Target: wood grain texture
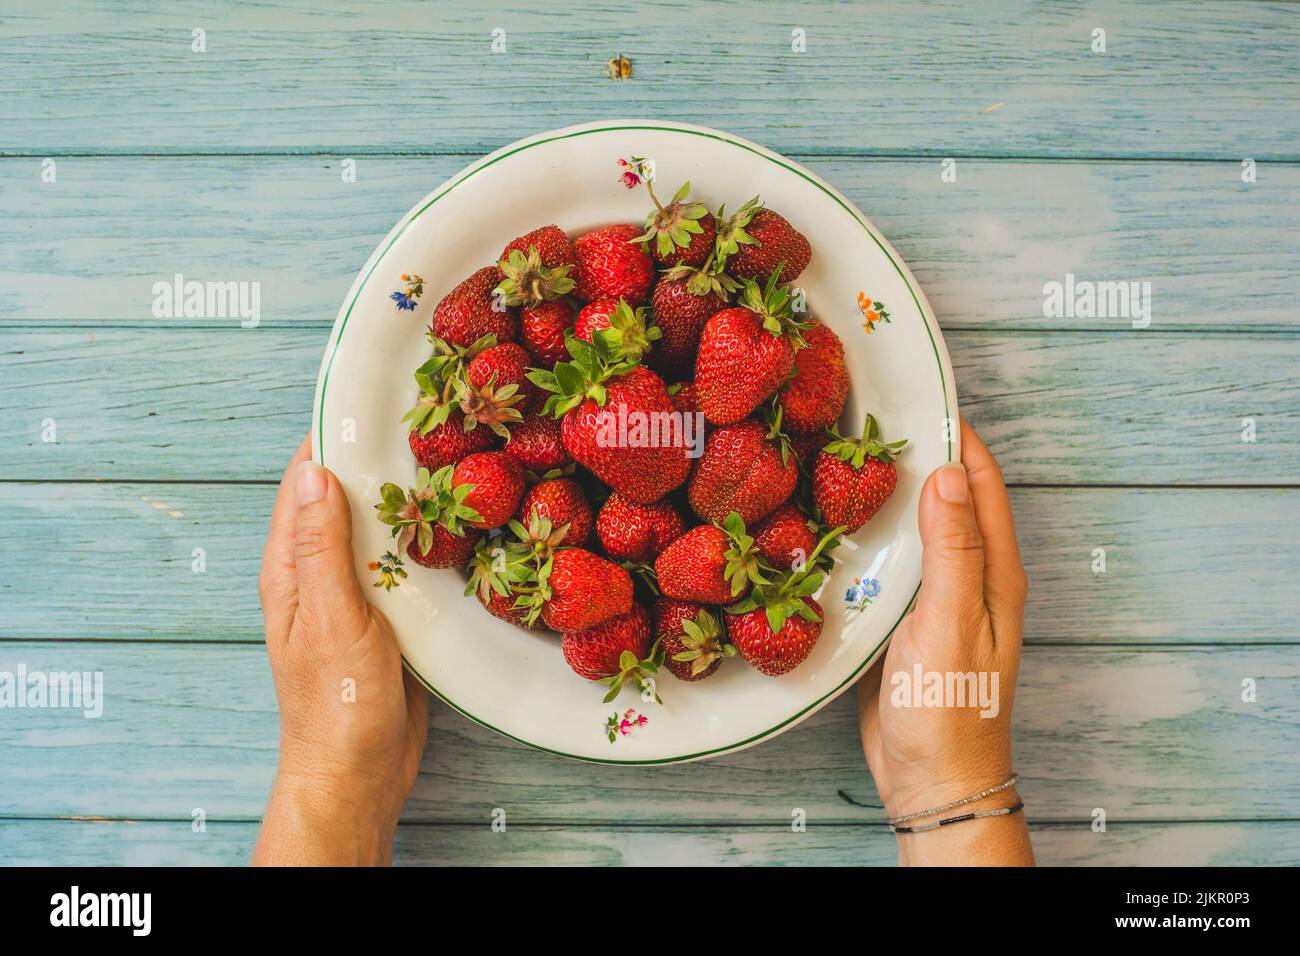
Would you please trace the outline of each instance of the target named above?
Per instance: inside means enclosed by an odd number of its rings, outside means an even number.
[[[800,834],[778,827],[508,827],[504,833],[494,833],[485,825],[405,825],[398,827],[394,855],[395,865],[747,866],[751,865],[890,866],[896,862],[895,839],[876,826],[814,826]],[[1080,866],[1293,866],[1300,862],[1300,825],[1292,822],[1258,823],[1111,824],[1105,833],[1094,833],[1085,825],[1031,824],[1032,842],[1039,865]],[[257,834],[255,822],[208,822],[205,832],[193,833],[189,821],[48,820],[0,821],[0,865],[46,865],[53,861],[73,861],[84,866],[239,866],[248,863]]]
[[[352,149],[483,153],[523,131],[538,131],[599,117],[675,115],[678,119],[725,126],[786,152],[925,153],[944,155],[1159,156],[1297,158],[1300,124],[1291,96],[1300,77],[1300,27],[1287,4],[1215,2],[1153,4],[1002,2],[994,14],[968,3],[745,4],[733,2],[589,2],[538,7],[516,2],[371,5],[352,0],[298,7],[193,3],[182,14],[139,0],[121,0],[110,7],[84,0],[55,7],[28,2],[9,12],[0,30],[2,148],[41,156],[70,151],[202,151]],[[621,52],[634,60],[635,77],[619,84],[604,77],[606,60]],[[191,52],[191,29],[207,30],[207,52]],[[506,30],[506,52],[492,54],[492,29]],[[807,53],[791,52],[795,28],[806,31]],[[1090,49],[1096,27],[1106,29],[1106,53]]]
[[[946,330],[963,409],[998,455],[1010,480],[1032,590],[1017,711],[1017,756],[1040,862],[1091,865],[1300,864],[1299,641],[1300,412],[1297,212],[1300,207],[1300,25],[1293,4],[1220,0],[1159,4],[999,2],[770,3],[592,0],[562,5],[326,2],[273,8],[202,1],[174,10],[141,0],[45,5],[19,0],[0,23],[0,388],[0,669],[103,670],[108,703],[97,721],[66,710],[0,710],[0,863],[237,864],[247,861],[276,757],[276,712],[253,587],[274,481],[303,432],[325,333],[354,275],[381,237],[417,199],[476,157],[524,135],[597,117],[664,116],[723,127],[799,159],[856,201],[912,266]],[[505,864],[892,864],[895,854],[859,751],[853,700],[845,697],[777,740],[712,762],[651,770],[583,765],[527,750],[436,704],[422,772],[397,840],[397,862]],[[155,320],[151,286],[179,272],[193,279],[260,282],[263,327],[244,332],[234,320]],[[1083,280],[1152,282],[1152,330],[1135,332],[1127,319],[1043,318],[1043,285],[1069,273]],[[606,80],[604,61],[622,51],[636,64],[631,81]],[[957,182],[940,182],[941,158],[957,157]],[[792,808],[808,812],[808,832],[789,832]],[[1257,183],[1240,182],[1243,158],[1259,161]],[[509,813],[505,835],[487,827],[495,807]],[[193,27],[207,30],[207,53],[190,52]],[[358,159],[356,183],[341,182],[342,158]],[[1106,809],[1109,832],[1088,830],[1094,808]],[[208,833],[190,832],[193,808],[207,811]],[[57,160],[57,182],[41,183],[43,158]],[[1258,681],[1258,703],[1241,702],[1244,679]],[[1107,573],[1092,574],[1093,548],[1106,549]],[[491,53],[493,28],[506,29],[507,52]],[[1095,27],[1107,30],[1105,54],[1089,49]],[[807,53],[791,52],[793,29],[806,31]],[[44,419],[56,421],[57,443],[40,440]],[[1255,419],[1257,441],[1240,441],[1245,418]]]
[[[1037,162],[961,160],[954,183],[941,182],[938,159],[864,160],[813,158],[805,164],[852,199],[899,250],[924,289],[944,327],[1132,330],[1130,319],[1044,318],[1044,285],[1072,273],[1080,280],[1151,282],[1151,329],[1295,329],[1300,323],[1295,277],[1300,271],[1300,246],[1294,241],[1300,197],[1300,168],[1280,163],[1259,167],[1257,183],[1242,184],[1236,163]],[[0,321],[169,322],[152,317],[153,285],[180,273],[193,280],[260,282],[262,322],[330,325],[355,276],[381,238],[419,199],[478,156],[360,157],[354,183],[342,182],[339,157],[92,157],[58,159],[56,184],[41,184],[37,159],[0,159],[0,217],[10,226],[0,237]],[[526,224],[473,238],[487,262]],[[750,198],[742,190],[707,197],[718,203]],[[201,321],[230,326],[237,320],[215,318]],[[797,210],[783,210],[798,224]]]
[[[1029,647],[1024,654],[1016,705],[1016,765],[1032,820],[1089,823],[1095,808],[1105,809],[1109,821],[1245,820],[1300,817],[1300,755],[1294,746],[1294,727],[1300,716],[1300,663],[1290,647],[1144,648]],[[71,709],[15,709],[6,712],[0,759],[5,773],[0,816],[99,816],[190,820],[191,810],[202,807],[210,820],[258,819],[274,768],[277,741],[274,697],[263,649],[255,646],[0,642],[0,671],[102,671],[105,701],[102,717],[90,719]],[[814,824],[860,823],[882,819],[860,750],[855,701],[850,693],[772,742],[710,761],[658,768],[594,766],[527,749],[435,704],[422,771],[406,811],[408,820],[488,824],[499,806],[514,823],[587,825],[741,823],[787,826],[796,807]],[[1256,680],[1258,702],[1240,700],[1244,678]]]
[[[1300,337],[1277,334],[1160,335],[1154,334],[952,332],[945,336],[956,372],[959,405],[998,457],[1009,482],[1107,484],[1296,484],[1300,448]],[[309,411],[326,332],[315,329],[152,330],[115,328],[48,331],[0,329],[0,477],[13,480],[278,480],[288,456],[310,427]],[[44,420],[55,420],[57,444],[42,441]],[[1256,442],[1241,441],[1245,418],[1256,421]]]
[[[1032,588],[1025,622],[1028,643],[1263,643],[1300,641],[1300,595],[1293,578],[1300,561],[1300,489],[1232,489],[1178,490],[1021,488],[1012,491],[1021,547]],[[0,483],[0,600],[5,610],[0,637],[134,639],[169,641],[258,641],[262,636],[256,582],[275,487],[200,484]],[[1095,548],[1105,549],[1106,572],[1092,572]],[[64,567],[55,595],[51,590],[50,567]],[[195,548],[202,549],[203,572],[195,572]],[[470,601],[463,613],[481,613]],[[449,573],[413,569],[414,574]]]

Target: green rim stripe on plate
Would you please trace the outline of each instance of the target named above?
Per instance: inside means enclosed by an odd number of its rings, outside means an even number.
[[[607,132],[632,131],[649,131],[687,134],[712,139],[749,152],[785,169],[815,186],[842,207],[867,233],[893,266],[909,292],[925,327],[939,373],[946,419],[951,419],[943,367],[928,319],[911,284],[887,248],[855,211],[825,185],[799,168],[728,137],[707,131],[649,124],[636,124],[578,130],[524,144],[495,157],[468,171],[459,179],[444,185],[428,202],[413,213],[387,244],[363,278],[346,311],[327,358],[316,415],[316,433],[321,452],[321,463],[325,464],[323,412],[333,362],[354,307],[371,276],[392,247],[414,221],[444,196],[478,173],[499,161],[524,150],[556,141]],[[540,751],[593,763],[631,765],[659,765],[687,761],[739,749],[771,735],[807,714],[837,694],[856,678],[876,653],[890,638],[910,609],[920,588],[919,583],[899,618],[884,637],[847,678],[809,705],[772,727],[740,742],[697,753],[673,757],[638,760],[625,760],[583,756],[553,749],[519,738],[466,711],[427,681],[403,655],[404,663],[426,688],[458,712],[478,724],[510,739]],[[952,460],[952,431],[949,427],[947,441],[948,460]]]

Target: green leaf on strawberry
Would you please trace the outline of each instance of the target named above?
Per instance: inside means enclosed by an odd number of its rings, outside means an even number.
[[[632,683],[644,692],[651,685],[646,676],[656,674],[664,659],[664,653],[659,643],[657,639],[645,658],[638,660],[637,656],[630,651],[624,650],[619,656],[619,673],[602,679],[599,682],[611,688],[602,700],[607,704],[616,698],[626,684]],[[656,690],[654,694],[655,703],[663,704]]]
[[[527,254],[517,249],[511,250],[508,256],[497,264],[505,277],[495,289],[507,306],[535,306],[544,301],[555,299],[572,291],[576,282],[569,276],[570,266],[547,267],[543,265],[539,251],[535,245],[530,245]]]
[[[827,430],[833,438],[822,450],[848,463],[856,470],[861,470],[869,456],[883,462],[892,462],[907,443],[906,439],[890,443],[881,442],[879,424],[873,415],[867,414],[861,439],[846,439],[834,427]]]
[[[728,613],[743,614],[761,607],[765,610],[768,625],[774,633],[779,633],[788,619],[796,615],[808,621],[819,621],[820,618],[804,599],[810,597],[820,589],[824,580],[822,556],[826,549],[835,545],[845,529],[841,527],[834,529],[823,536],[812,553],[807,556],[800,570],[774,571],[769,580],[756,584],[744,599],[726,608]]]
[[[733,644],[724,640],[720,624],[716,617],[706,609],[700,609],[694,620],[684,617],[681,622],[683,633],[681,641],[686,649],[673,654],[672,661],[691,664],[690,674],[697,675],[708,669],[714,662],[723,658],[736,656],[737,652]]]
[[[432,544],[433,524],[440,524],[446,531],[457,536],[464,536],[466,524],[481,520],[480,514],[472,507],[464,504],[464,500],[474,486],[464,484],[453,489],[450,484],[453,466],[448,465],[431,474],[426,468],[419,468],[415,484],[407,493],[394,483],[385,483],[380,489],[381,501],[375,505],[381,522],[391,526],[393,536],[399,538],[402,548],[415,536],[422,552],[427,552]]]

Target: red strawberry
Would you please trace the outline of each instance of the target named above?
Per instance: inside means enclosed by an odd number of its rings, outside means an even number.
[[[736,656],[736,649],[725,640],[725,631],[718,618],[706,608],[697,604],[669,599],[659,599],[654,606],[654,635],[664,656],[664,664],[675,676],[684,681],[699,681],[709,676],[717,670],[724,656]]]
[[[408,443],[412,453],[419,465],[434,472],[446,465],[450,465],[473,453],[483,451],[491,447],[493,442],[493,433],[486,429],[465,430],[463,414],[457,409],[450,411],[445,422],[432,427],[427,433],[422,434],[419,428],[412,429],[408,436]]]
[[[707,287],[702,294],[690,291],[691,281],[685,278],[671,278],[666,274],[655,286],[651,297],[656,325],[661,329],[661,339],[652,356],[652,363],[666,374],[675,375],[690,374],[694,368],[697,347],[704,327],[709,318],[726,307],[726,298],[719,292]]]
[[[521,502],[517,518],[522,525],[528,526],[534,512],[548,519],[556,532],[568,525],[568,532],[555,540],[571,546],[581,546],[588,540],[593,524],[592,510],[581,487],[571,478],[545,479],[529,489]]]
[[[755,546],[765,560],[776,568],[790,569],[794,563],[806,561],[817,545],[817,537],[809,526],[809,520],[795,505],[787,503],[778,508],[762,521],[754,533]]]
[[[849,391],[849,378],[845,364],[843,345],[834,332],[820,322],[813,322],[802,333],[806,346],[796,351],[794,372],[779,393],[783,411],[784,426],[791,432],[820,432],[834,424],[840,417]]]
[[[570,274],[575,262],[573,250],[566,237],[555,227],[543,227],[540,246],[531,243],[522,247],[516,245],[538,235],[533,233],[514,241],[506,249],[496,268],[500,280],[494,289],[506,306],[535,307],[547,301],[558,299],[574,289],[574,281]]]
[[[634,309],[621,299],[613,303],[613,309],[606,308],[610,300],[603,300],[590,304],[581,311],[575,323],[574,333],[577,338],[592,343],[596,334],[605,330],[606,341],[614,355],[633,361],[639,360],[660,337],[660,331],[654,324],[647,327],[645,307]]]
[[[580,310],[574,323],[573,330],[575,336],[587,342],[591,342],[593,333],[602,328],[610,327],[610,319],[619,304],[619,300],[606,298],[591,302]]]
[[[514,417],[510,411],[513,401],[490,393],[488,403],[475,405],[473,417],[466,419],[461,406],[465,390],[465,363],[496,343],[495,338],[488,334],[468,347],[459,347],[430,335],[435,354],[415,371],[414,376],[421,393],[415,405],[401,419],[413,425],[407,441],[419,464],[433,472],[472,453],[490,448],[493,440],[490,428],[477,429],[481,421],[489,424]],[[490,414],[486,404],[493,406]]]
[[[390,526],[400,548],[405,548],[409,557],[418,564],[433,568],[464,567],[474,552],[480,533],[467,526],[479,518],[478,513],[455,494],[450,485],[452,468],[448,465],[433,473],[424,468],[418,469],[415,486],[406,492],[393,483],[385,483],[381,488],[381,501],[375,506],[380,521]]]
[[[543,412],[562,417],[562,438],[572,458],[629,500],[641,503],[655,502],[685,482],[690,466],[688,436],[662,380],[621,353],[600,333],[591,344],[576,338],[569,340],[574,362],[557,364],[553,371],[533,370],[529,379],[551,394]]]
[[[504,450],[518,459],[525,469],[537,475],[541,475],[569,466],[572,461],[563,445],[560,422],[548,415],[529,415],[519,424],[510,429],[511,433]]]
[[[794,352],[803,324],[795,321],[792,314],[788,289],[777,286],[775,273],[762,292],[755,283],[747,280],[738,306],[722,310],[710,318],[704,328],[698,348],[694,379],[701,409],[711,423],[728,424],[744,419],[783,383],[794,366]]]
[[[691,529],[670,543],[659,555],[654,564],[660,590],[665,597],[705,604],[724,604],[735,600],[753,583],[764,580],[753,545],[737,515],[728,517],[724,529],[709,525],[702,525]]]
[[[488,347],[471,359],[466,368],[466,380],[470,387],[462,398],[462,409],[472,417],[477,416],[481,424],[484,420],[482,413],[486,409],[492,409],[500,413],[487,422],[522,421],[522,413],[535,410],[540,407],[542,397],[539,390],[526,378],[531,362],[528,352],[521,345],[511,342]],[[515,413],[511,416],[500,411],[503,404]],[[508,438],[508,431],[503,428],[497,433]]]
[[[419,539],[413,538],[407,546],[407,555],[416,563],[428,568],[463,568],[470,560],[480,535],[478,531],[471,531],[458,536],[448,532],[441,524],[433,524],[428,549],[421,551]]]
[[[531,391],[532,387],[525,375],[531,363],[527,351],[517,343],[511,342],[490,346],[472,358],[466,368],[467,381],[474,387],[484,387],[495,375],[498,386],[516,384],[521,392]]]
[[[606,683],[611,689],[605,698],[606,702],[613,700],[627,682],[644,688],[647,675],[657,671],[660,656],[653,646],[650,616],[642,605],[634,603],[626,613],[586,629],[567,631],[563,634],[561,647],[564,658],[573,671],[586,679]]]
[[[478,594],[478,600],[491,615],[523,628],[531,630],[540,629],[540,625],[536,622],[529,623],[526,609],[515,607],[516,596],[512,595],[502,595],[493,590],[489,590],[486,598]]]
[[[476,272],[453,289],[436,306],[432,321],[432,334],[454,345],[468,347],[487,334],[495,335],[498,342],[512,341],[516,334],[515,316],[493,294],[498,281],[496,267],[486,267]]]
[[[685,447],[674,447],[665,440],[658,448],[647,444],[632,446],[631,431],[624,447],[619,445],[618,420],[621,416],[629,423],[676,411],[661,379],[647,369],[638,366],[605,384],[607,398],[603,405],[593,398],[585,398],[580,405],[566,413],[561,423],[565,447],[573,458],[631,501],[646,503],[658,500],[685,482],[691,469]]]
[[[797,464],[777,440],[772,440],[767,426],[752,419],[714,429],[706,441],[703,454],[697,462],[688,487],[688,497],[693,510],[706,521],[719,522],[731,512],[736,512],[747,525],[756,524],[790,497],[798,480]]]
[[[632,607],[632,579],[625,569],[589,551],[577,548],[565,548],[555,552],[551,558],[549,570],[539,577],[542,590],[541,616],[550,628],[563,632],[580,630],[592,627],[618,615],[626,614]]]
[[[479,517],[469,523],[480,528],[494,528],[506,523],[515,513],[524,489],[524,476],[522,467],[516,458],[502,451],[475,453],[463,459],[456,465],[451,477],[451,486],[461,502],[478,513]],[[462,485],[470,489],[466,492],[459,491]]]
[[[759,672],[769,676],[779,676],[792,670],[807,658],[820,635],[822,627],[822,612],[819,604],[809,596],[795,599],[814,618],[805,617],[803,611],[795,611],[781,621],[781,626],[774,629],[768,608],[760,607],[728,616],[727,633],[740,656]]]
[[[684,522],[674,507],[667,500],[648,504],[636,504],[613,492],[603,505],[596,519],[596,531],[601,543],[609,557],[616,561],[627,561],[640,564],[651,561],[669,544],[684,532]]]
[[[634,241],[642,232],[636,225],[621,224],[600,228],[578,238],[573,244],[577,257],[575,273],[577,296],[587,302],[605,298],[624,298],[633,306],[645,304],[654,276],[652,258]]]
[[[685,201],[690,191],[690,182],[685,183],[666,206],[660,203],[655,194],[651,180],[645,179],[645,186],[656,209],[646,218],[646,231],[637,238],[650,252],[656,263],[671,266],[681,263],[695,267],[705,262],[712,252],[716,233],[716,226],[707,208],[702,203]]]
[[[576,259],[572,245],[563,231],[557,226],[552,224],[537,229],[511,241],[503,250],[498,260],[509,260],[511,252],[516,250],[526,255],[533,246],[538,250],[541,264],[550,269],[566,266],[574,266]],[[501,270],[501,278],[506,278],[505,270]]]
[[[864,427],[863,437],[859,440],[844,439],[837,434],[817,456],[813,470],[814,501],[827,525],[845,528],[847,535],[857,531],[881,508],[896,487],[897,475],[894,459],[907,440],[884,444],[879,439],[879,427],[875,418],[868,414]]]
[[[759,208],[756,197],[719,226],[718,250],[721,262],[730,274],[741,279],[751,279],[762,285],[779,270],[785,282],[793,282],[811,261],[811,248],[808,240],[783,217],[769,209]]]
[[[695,414],[699,412],[697,389],[692,381],[678,382],[668,388],[675,408],[684,414]]]
[[[822,536],[798,570],[780,571],[763,568],[764,573],[743,599],[728,607],[727,632],[741,657],[762,673],[775,676],[793,669],[808,656],[821,631],[822,610],[811,596],[823,586],[824,575],[819,568],[828,561],[823,555],[827,548],[838,541],[839,528]]]
[[[541,366],[550,369],[555,363],[568,359],[568,352],[565,340],[567,333],[574,328],[574,309],[565,299],[556,299],[522,309],[520,317],[521,337],[530,352]]]

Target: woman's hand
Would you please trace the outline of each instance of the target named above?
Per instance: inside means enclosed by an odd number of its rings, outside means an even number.
[[[1011,712],[1020,654],[1027,581],[1020,560],[1010,502],[997,463],[970,426],[962,420],[962,464],[946,464],[931,475],[921,493],[919,523],[924,548],[923,581],[915,607],[898,628],[882,661],[870,670],[859,686],[860,723],[865,754],[888,816],[895,817],[943,805],[1004,782],[1012,775]],[[1033,863],[1023,814],[974,820],[923,833],[898,835],[901,863]],[[966,706],[912,706],[918,666],[921,673],[982,675],[989,690],[996,674],[998,695],[983,716],[978,702],[967,700]],[[1015,788],[916,823],[925,823],[968,812],[1012,806],[1018,799]]]
[[[260,579],[266,643],[276,687],[281,726],[279,766],[253,859],[256,864],[347,865],[391,862],[391,845],[399,813],[415,781],[427,734],[428,694],[404,669],[395,637],[386,619],[368,603],[356,575],[351,545],[350,509],[342,486],[330,472],[310,460],[310,441],[305,439],[286,470],[273,509]]]

